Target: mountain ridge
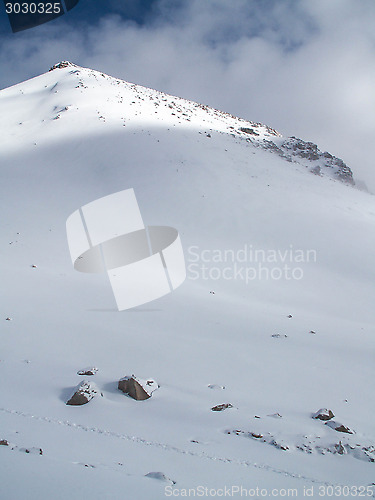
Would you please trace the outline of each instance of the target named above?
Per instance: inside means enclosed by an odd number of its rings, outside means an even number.
[[[58,70],[62,70],[66,73],[55,82],[49,85],[44,85],[48,92],[59,92],[59,80],[64,81],[68,75],[77,80],[74,88],[83,93],[93,91],[92,78],[101,85],[101,81],[106,80],[107,86],[103,91],[103,96],[98,96],[97,107],[97,118],[103,122],[118,115],[122,126],[126,126],[128,120],[136,121],[140,114],[148,114],[147,118],[150,123],[158,124],[158,114],[162,113],[164,123],[173,126],[181,124],[185,127],[198,127],[202,129],[202,124],[207,125],[206,133],[208,137],[213,130],[226,133],[237,139],[245,140],[255,147],[260,148],[278,155],[287,162],[294,163],[302,166],[315,175],[324,176],[341,181],[347,184],[354,186],[353,172],[343,160],[327,152],[322,152],[315,143],[294,137],[284,137],[274,129],[261,123],[247,120],[199,103],[164,93],[160,91],[124,81],[110,76],[95,70],[81,67],[69,61],[62,61],[52,66],[48,73],[1,91],[0,95],[10,89],[26,85]],[[66,115],[68,111],[77,111],[75,104],[68,101],[54,106],[53,111],[43,118],[43,122],[51,119],[58,120]],[[105,108],[105,100],[116,105],[109,111]],[[142,105],[147,98],[151,103],[151,107]],[[111,87],[116,87],[115,93]]]

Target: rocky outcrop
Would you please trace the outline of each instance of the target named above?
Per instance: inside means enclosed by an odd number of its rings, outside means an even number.
[[[101,393],[96,386],[96,385],[91,382],[84,380],[76,387],[71,397],[66,403],[68,405],[79,406],[87,403],[97,395]]]
[[[264,140],[260,142],[249,139],[255,146],[259,146],[276,154],[288,161],[301,163],[310,169],[311,172],[317,175],[322,175],[326,173],[339,180],[348,184],[354,185],[353,174],[350,168],[344,163],[342,159],[336,157],[327,152],[322,152],[314,142],[307,142],[293,136],[285,139]]]
[[[56,69],[62,69],[68,67],[78,67],[75,64],[68,61],[63,61],[61,62],[56,64],[51,67],[49,71],[52,71]]]
[[[143,380],[136,377],[134,375],[130,376],[127,376],[119,380],[118,385],[118,389],[125,393],[131,397],[136,400],[144,400],[149,399],[154,391],[160,387],[157,382],[152,379]]]

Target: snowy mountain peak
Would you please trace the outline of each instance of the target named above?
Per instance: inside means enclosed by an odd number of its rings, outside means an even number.
[[[63,61],[56,64],[45,74],[0,92],[0,98],[11,97],[13,124],[4,124],[7,133],[14,137],[20,134],[19,124],[23,124],[21,137],[25,141],[25,132],[29,129],[32,134],[39,128],[39,141],[44,136],[50,138],[55,134],[69,134],[77,132],[76,125],[82,130],[93,132],[99,130],[103,131],[103,125],[114,132],[125,127],[131,128],[148,127],[176,127],[180,129],[199,130],[210,139],[213,132],[231,136],[235,141],[240,140],[255,148],[263,149],[303,168],[314,174],[331,178],[354,185],[352,170],[340,159],[327,152],[321,152],[316,144],[292,137],[286,139],[274,129],[261,123],[246,120],[208,106],[118,79],[88,68],[84,68],[68,61]]]

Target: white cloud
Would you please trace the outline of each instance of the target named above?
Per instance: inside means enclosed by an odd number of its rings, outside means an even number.
[[[371,0],[356,2],[345,0],[283,1],[257,0],[192,0],[180,2],[161,0],[158,6],[159,16],[144,26],[122,21],[120,17],[110,16],[78,31],[65,24],[51,24],[7,38],[0,48],[0,62],[3,69],[0,78],[0,86],[8,85],[46,71],[54,63],[65,58],[83,66],[88,66],[124,79],[211,105],[237,115],[267,124],[286,135],[294,135],[317,142],[319,146],[344,159],[352,168],[356,176],[365,180],[375,192],[375,178],[370,149],[375,133],[373,113],[375,106],[375,37],[373,26],[375,3]]]

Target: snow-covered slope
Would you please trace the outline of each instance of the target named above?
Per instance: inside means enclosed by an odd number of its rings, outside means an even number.
[[[313,488],[317,496],[326,485],[370,486],[374,471],[374,405],[372,392],[374,340],[373,315],[373,261],[375,210],[374,196],[354,189],[351,171],[341,159],[320,151],[314,144],[282,136],[274,130],[185,100],[131,84],[70,64],[60,64],[48,73],[0,92],[2,297],[1,304],[0,405],[1,435],[10,445],[0,447],[1,487],[6,499],[37,498],[124,498],[165,498],[165,487],[179,489],[204,487],[296,488],[302,497],[304,488]],[[176,226],[182,238],[189,278],[178,290],[148,305],[118,313],[105,275],[86,275],[72,270],[65,234],[65,220],[77,208],[104,195],[134,187],[145,224]],[[133,373],[142,379],[153,377],[161,386],[147,401],[134,401],[117,390],[117,380]],[[82,407],[65,406],[73,388],[83,379],[76,372],[90,364],[99,369],[91,378],[102,393]],[[311,417],[321,407],[333,410],[336,422],[354,430],[354,434],[340,432]],[[233,405],[222,411],[211,411],[212,407],[226,403]],[[158,475],[144,476],[151,472],[161,472],[176,485]]]

